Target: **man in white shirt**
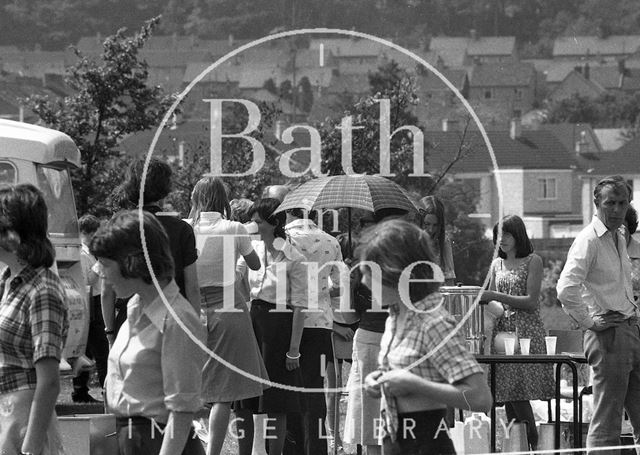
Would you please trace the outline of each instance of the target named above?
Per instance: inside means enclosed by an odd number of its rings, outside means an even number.
[[[618,229],[622,224],[631,199],[631,190],[621,175],[602,179],[594,188],[594,199],[596,214],[591,223],[579,233],[569,251],[567,260],[557,284],[558,297],[567,313],[586,331],[584,340],[585,354],[593,372],[594,413],[591,422],[587,439],[587,448],[617,446],[619,442],[623,407],[629,416],[634,430],[635,444],[640,443],[640,325],[638,321],[638,311],[634,302],[630,274],[631,266],[623,233]],[[620,453],[617,449],[598,453]]]
[[[340,246],[337,240],[317,227],[313,221],[305,217],[304,211],[300,209],[287,210],[287,222],[285,230],[293,246],[305,256],[309,272],[309,294],[308,309],[303,311],[305,315],[304,329],[300,346],[300,364],[305,388],[323,389],[326,364],[334,359],[331,341],[332,323],[331,296],[339,295],[340,271],[338,266],[330,266],[331,262],[342,263],[342,256]],[[293,438],[297,448],[293,448],[287,443],[284,454],[292,453],[310,455],[327,455],[326,435],[324,438],[324,424],[326,416],[326,403],[324,393],[306,393],[307,408],[302,422],[296,418],[287,419],[289,437]],[[317,288],[312,282],[317,276]],[[304,451],[300,447],[304,442]]]

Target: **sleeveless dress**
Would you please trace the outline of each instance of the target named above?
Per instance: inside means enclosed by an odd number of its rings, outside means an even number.
[[[496,389],[494,400],[498,403],[514,401],[545,400],[554,398],[555,383],[552,365],[536,364],[496,364]],[[495,355],[494,340],[497,333],[503,331],[516,331],[519,338],[531,338],[530,354],[546,354],[546,348],[544,338],[546,334],[540,315],[539,307],[534,310],[526,310],[513,308],[505,304],[505,314],[497,320],[492,334],[491,345],[491,353]],[[496,291],[516,296],[527,295],[526,287],[529,267],[533,255],[529,255],[518,267],[512,270],[506,269],[503,258],[497,258],[492,264],[495,281]]]

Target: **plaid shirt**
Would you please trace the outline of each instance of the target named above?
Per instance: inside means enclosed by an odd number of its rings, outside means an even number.
[[[36,382],[35,364],[38,360],[49,357],[60,359],[68,327],[68,316],[64,289],[58,276],[48,268],[40,267],[36,269],[28,265],[11,280],[8,267],[0,277],[0,295],[4,295],[5,285],[9,285],[8,293],[0,303],[0,393],[35,388]]]
[[[420,377],[431,381],[443,383],[454,383],[477,373],[483,373],[482,367],[478,364],[473,355],[466,348],[462,337],[458,330],[456,321],[445,309],[442,295],[437,292],[412,305],[421,312],[409,310],[411,314],[407,319],[401,332],[397,332],[397,310],[391,307],[382,339],[379,360],[380,369],[387,371],[406,368]],[[394,440],[398,427],[397,406],[393,397],[386,396],[383,389],[382,409],[388,435]]]

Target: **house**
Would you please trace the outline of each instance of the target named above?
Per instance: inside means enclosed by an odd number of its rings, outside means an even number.
[[[522,217],[532,238],[570,237],[582,227],[580,172],[573,157],[562,143],[548,130],[524,130],[518,121],[513,121],[508,129],[487,132],[497,166],[495,167],[487,145],[478,131],[472,130],[464,133],[460,130],[434,131],[425,131],[425,139],[428,144],[427,169],[435,175],[453,163],[449,171],[454,178],[470,185],[479,197],[476,213],[471,215],[490,230],[501,215],[514,214]]]
[[[382,55],[388,47],[378,42],[367,39],[362,39],[354,37],[346,38],[310,38],[309,50],[313,52],[323,52],[330,51],[340,74],[365,74],[370,71],[375,71],[380,63],[380,59]]]
[[[519,117],[533,108],[537,93],[537,82],[535,70],[532,64],[515,61],[507,61],[500,63],[474,65],[471,69],[469,79],[469,100],[489,111],[496,122],[503,123],[514,117]]]
[[[640,47],[640,35],[614,35],[606,37],[598,36],[573,36],[559,37],[555,39],[552,54],[554,60],[576,60],[600,62],[613,62],[626,57],[637,51]]]
[[[630,138],[626,137],[624,129],[620,128],[595,128],[593,131],[597,137],[603,152],[611,152],[620,148],[627,143]]]
[[[434,73],[426,72],[416,76],[416,82],[418,102],[412,110],[417,117],[421,125],[428,129],[438,128],[445,119],[451,120],[455,117],[462,119],[467,113],[452,89]],[[439,73],[459,91],[464,98],[469,98],[469,80],[467,71],[463,69],[441,69]]]
[[[615,151],[604,152],[594,157],[587,162],[589,166],[584,173],[580,176],[582,191],[583,223],[586,224],[590,222],[594,214],[595,210],[593,202],[593,191],[598,181],[607,176],[614,175],[623,175],[632,188],[632,203],[638,211],[640,207],[636,201],[640,201],[640,153],[637,152],[640,148],[640,138],[633,138],[627,142]]]
[[[518,60],[518,55],[514,36],[502,37],[493,36],[485,37],[481,37],[473,29],[468,37],[432,37],[428,50],[438,55],[446,66],[457,68],[477,63],[499,63],[511,60]]]
[[[556,101],[566,98],[576,94],[593,99],[608,91],[611,92],[620,92],[632,95],[636,93],[640,88],[640,68],[627,68],[624,60],[620,60],[616,65],[591,65],[587,62],[575,67],[555,89],[550,94],[549,98]]]
[[[571,97],[575,95],[591,99],[594,99],[606,92],[606,89],[601,85],[590,78],[588,70],[587,70],[584,75],[582,71],[573,70],[568,73],[562,82],[555,87],[548,97],[551,101],[557,102]],[[587,64],[586,68],[589,68]]]

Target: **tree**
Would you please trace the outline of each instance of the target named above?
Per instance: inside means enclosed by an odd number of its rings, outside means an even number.
[[[637,135],[640,128],[640,94],[637,93],[631,96],[621,93],[613,93],[607,92],[594,99],[589,98],[575,94],[568,98],[552,103],[549,107],[546,121],[550,123],[559,123],[563,122],[574,123],[588,123],[595,128],[625,128],[627,136],[633,137]]]
[[[81,153],[82,167],[72,172],[73,183],[76,191],[76,205],[79,213],[108,214],[109,197],[120,175],[123,155],[116,147],[125,136],[157,126],[173,97],[165,95],[159,87],[148,87],[147,82],[147,63],[139,59],[138,53],[159,22],[159,18],[150,19],[133,37],[126,37],[124,28],[104,41],[102,53],[98,61],[91,60],[76,50],[79,61],[67,70],[66,82],[76,93],[64,98],[52,99],[37,95],[29,97],[24,102],[50,127],[68,134],[76,143]]]

